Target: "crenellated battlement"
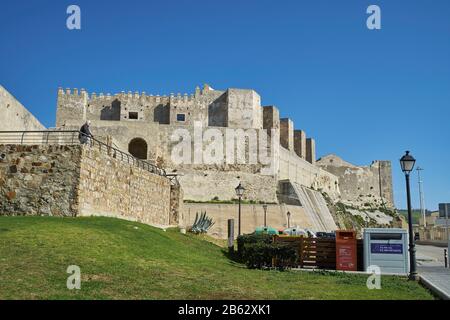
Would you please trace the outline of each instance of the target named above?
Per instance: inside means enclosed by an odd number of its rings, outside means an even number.
[[[90,93],[83,88],[80,89],[76,88],[68,88],[58,87],[58,98],[63,99],[82,97],[86,98],[88,102],[102,100],[109,100],[113,98],[117,99],[130,101],[131,100],[137,100],[149,103],[175,103],[192,102],[197,100],[206,99],[213,93],[217,95],[223,93],[222,91],[217,91],[211,88],[209,85],[205,84],[201,90],[198,85],[193,93],[176,93],[178,94],[171,93],[167,95],[153,94],[147,94],[144,90],[143,92],[135,91],[136,92],[129,91],[127,92],[123,91],[114,94],[101,92],[99,93],[94,92]]]
[[[80,90],[77,88],[66,88],[65,90],[61,87],[59,87],[58,90],[58,96],[72,96],[76,97],[81,96],[88,96],[88,94],[84,88],[80,89]]]
[[[197,100],[194,94],[190,94],[190,95],[186,93],[183,94],[179,93],[176,95],[172,93],[170,95],[170,102],[173,103],[185,103],[193,101]]]
[[[135,91],[136,92],[128,91],[129,92],[122,91],[122,92],[113,94],[109,93],[102,93],[104,92],[96,93],[97,92],[88,93],[84,88],[80,89],[76,88],[66,88],[58,87],[58,98],[79,97],[86,97],[88,101],[105,100],[109,99],[114,98],[122,100],[138,100],[147,102],[151,103],[164,102],[168,103],[169,102],[177,103],[184,102],[194,101],[201,96],[208,93],[205,91],[200,90],[198,86],[195,93],[176,93],[178,94],[170,93],[170,95],[151,94],[147,94],[144,90],[143,92]]]

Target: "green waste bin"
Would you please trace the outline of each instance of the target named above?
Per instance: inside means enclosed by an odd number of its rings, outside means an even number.
[[[274,229],[276,228],[268,227],[257,227],[255,230],[255,234],[265,234],[274,235],[278,235],[278,230]]]

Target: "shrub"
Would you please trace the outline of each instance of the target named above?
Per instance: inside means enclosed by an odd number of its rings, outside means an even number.
[[[246,264],[248,268],[264,268],[271,267],[274,258],[276,261],[276,268],[283,269],[289,266],[293,266],[297,262],[298,256],[297,249],[291,245],[277,243],[273,243],[273,236],[266,234],[256,234],[256,233],[239,236],[237,240],[238,246],[238,258],[241,262]]]
[[[248,268],[261,268],[271,266],[272,262],[272,248],[271,244],[266,243],[262,242],[258,242],[256,243],[250,243],[245,245],[243,249],[241,257],[243,262],[247,265]]]
[[[237,238],[237,252],[238,256],[241,260],[243,254],[243,250],[245,245],[257,243],[271,243],[273,239],[271,235],[265,234],[261,234],[251,233],[253,234],[248,234],[242,235]]]
[[[246,264],[248,268],[267,268],[272,266],[273,259],[275,259],[276,267],[280,269],[284,269],[287,267],[295,265],[297,260],[298,256],[296,248],[285,244],[271,243],[258,242],[256,243],[246,244],[243,250],[243,254],[242,258],[244,263]]]

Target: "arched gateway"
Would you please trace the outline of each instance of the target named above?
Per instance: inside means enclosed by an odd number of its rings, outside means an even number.
[[[128,150],[130,154],[139,159],[145,160],[147,159],[148,147],[146,141],[141,138],[135,138],[130,141],[130,142],[128,146]]]

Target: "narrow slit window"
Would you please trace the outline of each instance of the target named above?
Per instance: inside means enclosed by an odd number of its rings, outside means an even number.
[[[185,114],[177,114],[177,121],[181,122],[185,122],[186,120]]]

